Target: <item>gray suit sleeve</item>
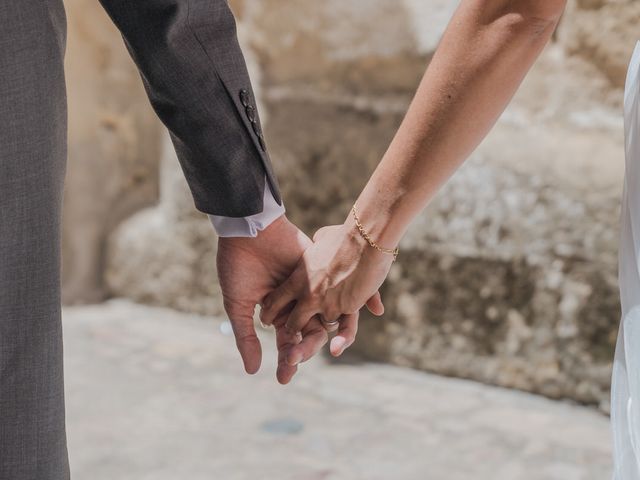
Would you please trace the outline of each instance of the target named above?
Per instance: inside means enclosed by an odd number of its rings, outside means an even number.
[[[126,45],[139,70],[153,108],[169,131],[197,208],[204,213],[230,217],[245,217],[262,212],[265,177],[277,203],[281,203],[277,182],[270,163],[247,69],[237,38],[235,20],[226,0],[99,0],[122,34]]]

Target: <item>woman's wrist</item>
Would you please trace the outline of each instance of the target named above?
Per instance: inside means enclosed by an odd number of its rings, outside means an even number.
[[[345,226],[351,230],[356,235],[363,236],[363,232],[374,243],[383,250],[393,251],[397,247],[411,220],[404,211],[406,197],[401,189],[376,188],[375,183],[370,182],[355,203],[355,208],[350,211],[345,221]],[[369,241],[364,238],[365,244]]]
[[[362,235],[357,226],[353,216],[349,216],[342,226],[343,234],[342,232],[343,245],[345,248],[344,252],[349,252],[348,255],[351,260],[355,264],[369,265],[390,263],[394,261],[397,256],[392,253],[386,253],[372,246],[366,238]]]
[[[356,203],[353,209],[351,209],[343,225],[345,233],[351,241],[358,245],[362,251],[371,253],[376,252],[382,255],[386,255],[395,256],[399,241],[402,235],[402,230],[395,224],[391,212],[376,210],[371,209],[369,205],[365,204]]]

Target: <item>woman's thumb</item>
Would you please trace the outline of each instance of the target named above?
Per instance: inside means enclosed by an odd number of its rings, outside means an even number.
[[[385,309],[379,291],[378,291],[365,303],[368,309],[373,315],[380,316],[384,314]]]

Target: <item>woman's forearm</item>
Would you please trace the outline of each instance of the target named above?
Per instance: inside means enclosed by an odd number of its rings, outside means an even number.
[[[397,244],[413,219],[486,136],[508,104],[530,68],[552,35],[565,4],[564,0],[465,0],[461,4],[445,33],[404,120],[389,148],[358,200],[360,216],[372,235],[384,246],[392,247]]]
[[[291,277],[263,300],[262,321],[271,324],[287,306],[296,304],[286,320],[286,328],[292,332],[302,331],[309,321],[318,315],[329,325],[340,325],[337,336],[332,340],[331,352],[339,356],[354,340],[357,329],[357,313],[367,300],[380,299],[375,295],[388,274],[393,258],[389,250],[395,247],[411,221],[457,168],[477,146],[496,121],[551,35],[564,6],[564,0],[463,0],[444,36],[404,120],[389,149],[357,201],[359,218],[366,231],[359,232],[355,217],[351,214],[344,225],[327,227],[316,233],[313,245],[305,253]],[[294,345],[285,360],[292,366],[305,357],[300,346]],[[382,305],[374,305],[373,312],[382,313]]]

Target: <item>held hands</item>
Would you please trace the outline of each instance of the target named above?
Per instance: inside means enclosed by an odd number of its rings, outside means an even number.
[[[349,221],[343,225],[326,227],[318,231],[314,237],[314,244],[306,250],[293,272],[285,282],[265,298],[262,304],[261,319],[264,324],[278,326],[285,318],[284,329],[291,336],[300,331],[305,339],[305,330],[316,323],[319,316],[326,327],[338,326],[338,333],[331,342],[330,351],[335,356],[339,356],[354,342],[357,331],[359,311],[365,304],[374,315],[383,315],[384,309],[378,290],[386,278],[394,258],[372,248]],[[291,344],[285,359],[288,366],[295,366],[311,357],[304,341],[300,344]]]
[[[219,238],[217,261],[219,279],[224,299],[224,305],[234,331],[237,347],[241,355],[246,372],[253,375],[260,369],[262,354],[262,349],[254,327],[254,310],[266,295],[286,280],[297,264],[304,251],[312,244],[310,239],[289,221],[284,215],[274,222],[256,238]],[[281,316],[274,319],[278,352],[277,378],[280,383],[287,384],[295,374],[298,367],[287,364],[286,358],[289,351],[293,346],[306,357],[311,357],[325,345],[328,340],[328,333],[318,319],[314,319],[305,326],[301,333],[287,331],[284,326],[287,312],[283,311]]]
[[[225,306],[246,371],[250,374],[256,373],[261,366],[262,349],[254,327],[254,313],[256,305],[261,305],[261,322],[275,327],[278,356],[277,380],[286,385],[296,373],[298,364],[308,360],[321,350],[328,340],[328,332],[338,329],[329,349],[334,356],[339,356],[354,342],[358,327],[359,311],[365,304],[374,315],[383,315],[384,309],[378,291],[389,271],[393,257],[372,249],[353,226],[348,224],[323,228],[314,235],[314,243],[283,215],[255,238],[220,238],[217,257],[218,273]]]

